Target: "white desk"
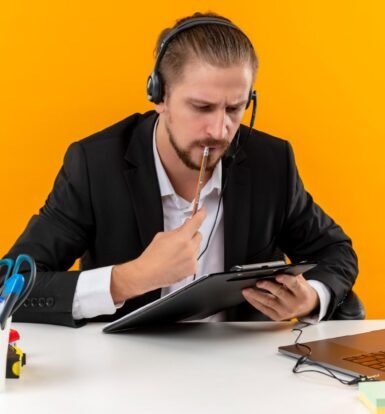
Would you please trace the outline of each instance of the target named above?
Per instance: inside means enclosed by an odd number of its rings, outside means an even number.
[[[296,334],[290,332],[291,323],[197,323],[157,332],[107,335],[100,332],[103,325],[95,324],[78,329],[44,325],[14,324],[22,336],[21,346],[27,354],[27,365],[22,372],[22,378],[18,380],[7,380],[5,393],[0,394],[0,413],[87,413],[188,413],[323,413],[369,413],[357,397],[357,387],[343,385],[319,374],[291,374],[294,360],[277,353],[277,346],[292,343]],[[385,321],[346,321],[342,322],[326,322],[306,328],[302,340],[311,340],[385,328]]]

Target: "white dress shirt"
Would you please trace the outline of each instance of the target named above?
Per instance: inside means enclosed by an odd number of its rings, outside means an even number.
[[[200,199],[200,206],[204,204],[207,215],[199,231],[202,235],[201,252],[205,249],[211,230],[212,234],[206,251],[198,262],[198,268],[195,278],[198,278],[205,274],[224,271],[224,236],[223,213],[223,203],[221,202],[215,227],[213,227],[220,197],[222,176],[222,166],[220,161],[214,170],[211,178],[202,189]],[[110,289],[112,266],[109,266],[81,272],[76,287],[73,305],[73,319],[91,318],[103,314],[112,314],[124,304],[114,304],[111,296]],[[161,194],[164,218],[164,231],[169,231],[181,226],[192,215],[193,202],[189,202],[178,195],[175,191],[166,173],[159,156],[156,145],[156,122],[153,135],[153,150],[156,169]],[[313,280],[308,281],[316,291],[320,300],[320,314],[310,318],[305,318],[306,322],[315,323],[321,320],[326,313],[330,300],[330,291],[323,283]],[[181,281],[162,289],[161,294],[163,296],[186,285],[194,279],[195,275],[190,275]],[[204,320],[218,321],[223,319],[223,313],[219,313]]]

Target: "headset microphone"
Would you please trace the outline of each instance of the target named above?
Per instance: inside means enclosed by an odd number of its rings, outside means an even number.
[[[249,125],[249,130],[243,142],[242,147],[250,136],[254,125],[256,115],[257,105],[257,94],[255,90],[250,93],[248,104],[246,106],[247,109],[252,101],[252,112]],[[232,145],[233,149],[231,153],[225,156],[223,162],[228,166],[230,161],[231,164],[239,152],[241,148],[239,144],[240,138],[240,126],[237,132],[234,145]]]
[[[252,91],[250,100],[253,102],[253,105],[251,118],[249,127],[250,131],[251,131],[254,125],[256,115],[257,105],[257,94],[255,90],[253,91]]]

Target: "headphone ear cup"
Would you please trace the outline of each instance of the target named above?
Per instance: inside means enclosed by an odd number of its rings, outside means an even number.
[[[150,101],[156,104],[162,102],[163,98],[163,86],[162,81],[159,74],[155,72],[152,72],[148,79],[147,84],[147,96],[149,100]]]
[[[153,84],[152,73],[148,78],[146,87],[147,91],[147,97],[150,102],[153,102]]]

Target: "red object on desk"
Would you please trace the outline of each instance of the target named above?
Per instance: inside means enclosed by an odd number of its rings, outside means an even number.
[[[18,331],[14,330],[15,329],[10,329],[9,338],[9,343],[13,343],[19,340],[20,339],[20,335],[19,335]]]

